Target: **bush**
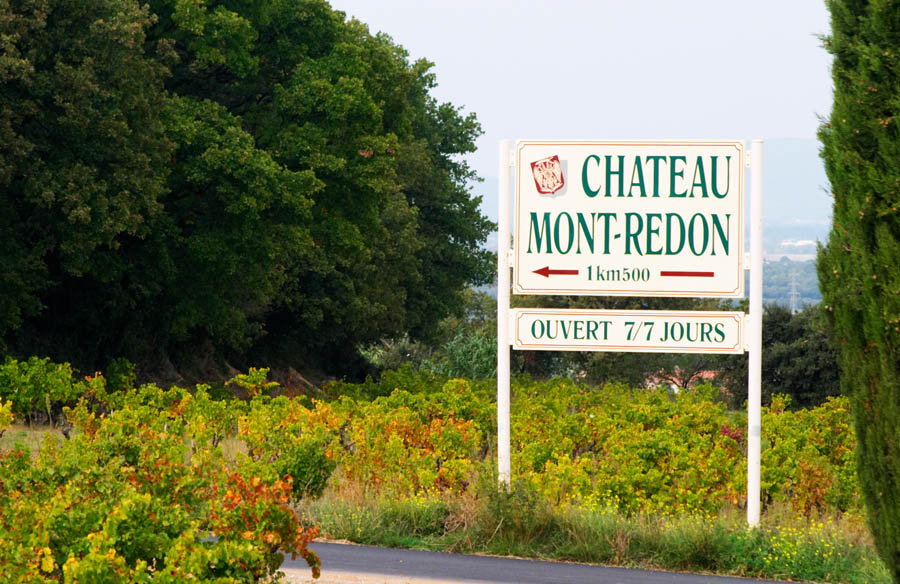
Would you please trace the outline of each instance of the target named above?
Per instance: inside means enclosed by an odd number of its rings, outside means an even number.
[[[214,582],[251,583],[277,581],[283,552],[304,556],[317,576],[319,560],[307,547],[317,531],[305,528],[288,505],[292,487],[290,478],[259,477],[253,464],[229,464],[220,449],[207,442],[188,439],[205,435],[203,416],[186,416],[193,397],[183,389],[162,390],[152,385],[126,393],[123,406],[106,416],[96,417],[83,401],[65,413],[78,430],[66,442],[48,434],[35,460],[20,448],[0,453],[0,552],[0,581],[7,582]]]
[[[429,360],[432,354],[432,350],[420,342],[411,340],[407,334],[397,339],[384,339],[379,342],[362,347],[358,349],[361,356],[369,363],[380,371],[397,369],[406,364],[415,369],[421,368],[423,364]]]
[[[430,366],[432,370],[439,374],[449,377],[456,377],[472,379],[481,379],[492,378],[496,376],[497,345],[496,336],[482,331],[460,331],[443,346],[444,358]]]
[[[326,456],[325,447],[321,442],[305,441],[293,446],[288,449],[279,456],[278,460],[273,464],[278,475],[288,475],[292,477],[293,484],[292,489],[293,497],[297,500],[306,497],[315,499],[321,496],[332,473],[337,464]]]
[[[486,504],[483,510],[484,514],[480,519],[483,537],[487,540],[493,538],[527,544],[543,538],[551,539],[557,527],[552,510],[547,500],[527,483],[522,481],[515,481],[509,490],[496,488],[496,482],[485,489]]]
[[[107,381],[107,386],[110,391],[123,391],[135,388],[136,378],[135,367],[133,363],[124,358],[116,358],[109,363],[103,375]]]
[[[74,382],[71,366],[67,363],[59,364],[50,362],[48,358],[31,357],[26,361],[18,361],[8,356],[0,369],[0,401],[6,399],[12,403],[12,411],[14,415],[31,420],[36,416],[42,416],[45,412],[52,424],[52,406],[57,403],[73,403],[83,391],[83,384]]]

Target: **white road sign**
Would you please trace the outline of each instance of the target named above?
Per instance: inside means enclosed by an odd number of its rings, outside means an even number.
[[[744,313],[727,311],[650,311],[517,308],[510,311],[513,326],[509,327],[513,349],[526,350],[706,353],[740,354],[744,352]]]
[[[517,294],[546,294],[703,297],[738,297],[744,294],[744,147],[742,142],[598,141],[529,140],[516,142],[516,161],[513,292]]]

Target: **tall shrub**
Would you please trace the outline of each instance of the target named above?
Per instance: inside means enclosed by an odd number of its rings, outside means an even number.
[[[834,198],[833,226],[827,245],[819,251],[818,273],[842,372],[842,391],[851,397],[859,444],[858,459],[860,480],[877,549],[896,581],[900,583],[900,117],[900,7],[888,1],[832,0],[827,3],[831,13],[832,33],[824,42],[833,57],[834,104],[830,118],[820,130],[824,159]]]

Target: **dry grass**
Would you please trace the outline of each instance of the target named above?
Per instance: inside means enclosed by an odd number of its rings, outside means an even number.
[[[888,584],[891,580],[876,555],[862,517],[851,514],[814,518],[798,517],[788,504],[768,506],[759,529],[747,530],[745,511],[731,507],[714,516],[646,515],[625,515],[613,509],[590,509],[548,506],[520,493],[498,494],[495,488],[474,488],[462,493],[437,493],[407,497],[386,495],[375,488],[348,479],[337,470],[321,499],[301,502],[297,509],[304,521],[318,525],[324,537],[384,546],[568,560],[613,565],[809,581],[858,584]]]
[[[0,438],[0,453],[11,449],[17,444],[21,444],[35,456],[38,452],[42,443],[46,436],[52,434],[63,440],[64,438],[63,434],[57,429],[42,425],[31,426],[22,424],[14,424],[5,430]]]

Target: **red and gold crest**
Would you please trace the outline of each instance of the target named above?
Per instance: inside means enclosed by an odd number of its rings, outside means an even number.
[[[555,193],[563,187],[565,183],[563,172],[558,155],[554,155],[549,157],[538,160],[531,163],[532,172],[537,191],[541,194],[551,194]]]

